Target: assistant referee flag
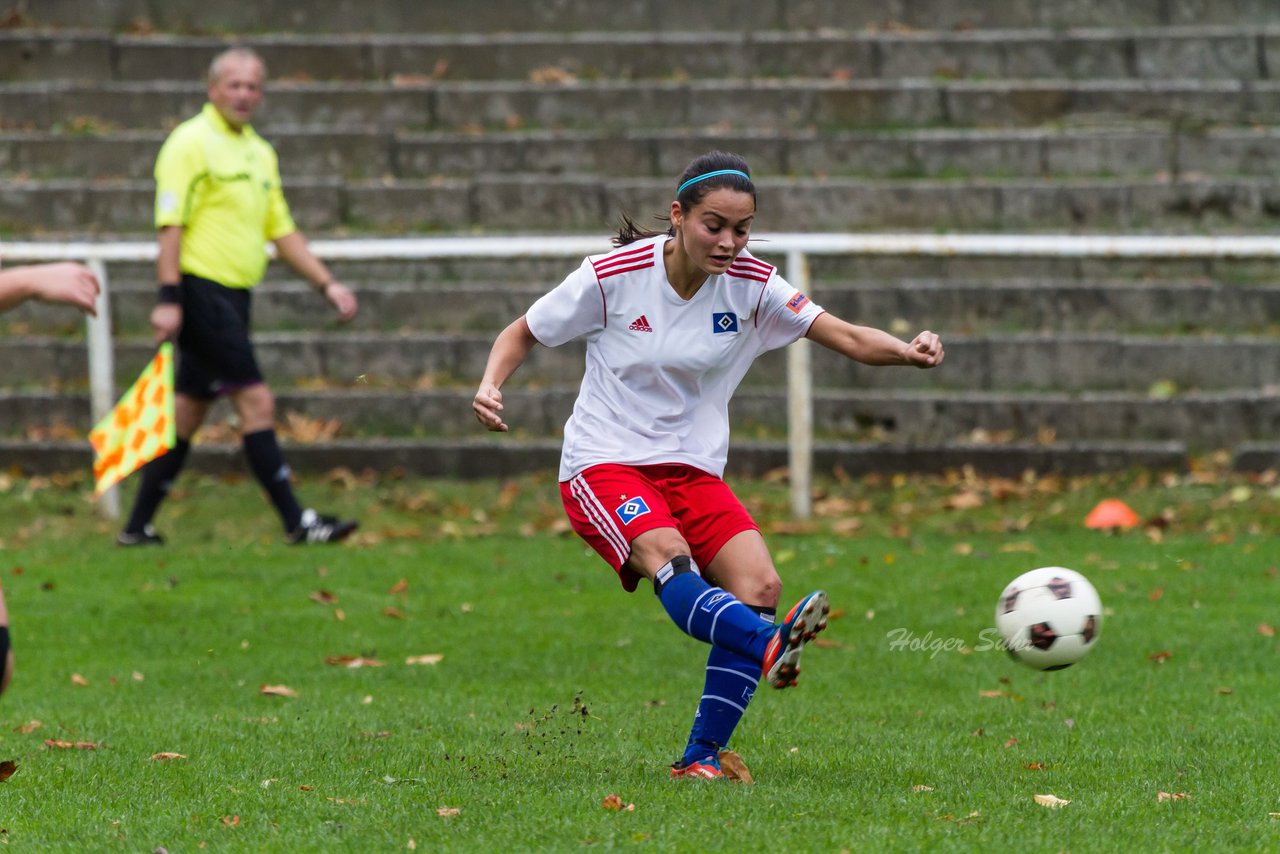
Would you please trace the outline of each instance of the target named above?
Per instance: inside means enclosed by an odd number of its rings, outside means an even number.
[[[147,462],[166,452],[176,444],[174,408],[174,376],[172,343],[166,342],[159,347],[157,354],[115,406],[88,434],[95,453],[94,470],[95,494],[99,495]]]

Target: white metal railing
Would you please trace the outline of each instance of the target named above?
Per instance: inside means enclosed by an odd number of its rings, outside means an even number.
[[[1280,236],[1187,236],[1022,234],[884,234],[760,233],[752,238],[753,248],[765,255],[786,256],[786,278],[797,290],[809,291],[809,257],[813,255],[954,256],[990,257],[1280,259]],[[452,258],[575,257],[609,250],[607,238],[580,236],[511,236],[507,237],[443,237],[387,239],[320,240],[311,243],[312,250],[326,261],[439,259]],[[112,262],[142,262],[155,260],[156,246],[151,242],[15,242],[0,245],[0,258],[6,263],[79,259],[89,264],[103,285],[96,317],[87,319],[92,416],[96,423],[114,403],[113,367],[107,263]],[[812,389],[809,342],[802,340],[788,348],[788,434],[792,510],[798,518],[811,516],[812,438]],[[113,492],[104,498],[104,513],[118,515],[118,496]]]

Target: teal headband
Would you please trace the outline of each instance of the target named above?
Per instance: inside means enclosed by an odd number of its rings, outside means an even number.
[[[742,171],[734,169],[724,169],[706,173],[702,175],[689,179],[679,186],[677,190],[677,197],[687,188],[691,185],[713,177],[724,175],[735,175],[747,180],[751,180],[750,176],[746,173]]]

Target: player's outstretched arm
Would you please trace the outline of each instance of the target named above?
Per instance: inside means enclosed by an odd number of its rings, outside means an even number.
[[[302,232],[295,231],[274,241],[279,258],[297,273],[307,279],[320,294],[327,300],[337,313],[340,321],[345,322],[354,318],[358,310],[358,302],[354,293],[335,278],[324,263],[313,254]]]
[[[96,314],[96,299],[100,291],[99,282],[87,266],[75,262],[59,262],[54,263],[23,266],[0,270],[0,311],[5,311],[28,299],[36,299],[47,302],[71,305],[91,315]]]
[[[880,329],[851,324],[825,312],[816,319],[807,334],[808,338],[853,360],[870,365],[911,365],[921,368],[932,368],[942,363],[945,354],[941,339],[933,332],[923,331],[908,343]]]
[[[530,330],[525,317],[521,316],[502,331],[495,341],[488,358],[484,375],[473,400],[473,411],[482,425],[493,432],[506,432],[509,428],[500,415],[503,409],[501,387],[515,372],[538,342]]]

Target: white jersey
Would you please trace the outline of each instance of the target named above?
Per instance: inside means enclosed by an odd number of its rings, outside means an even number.
[[[764,352],[784,346],[804,336],[822,309],[788,284],[772,266],[742,251],[724,275],[711,275],[692,298],[684,301],[668,283],[663,258],[666,235],[635,242],[603,255],[586,257],[581,267],[532,305],[525,316],[533,336],[549,348],[580,338],[586,340],[586,366],[578,398],[565,428],[559,479],[566,482],[590,466],[605,463],[636,465],[683,463],[722,477],[726,462],[729,436],[728,402],[753,361]]]

